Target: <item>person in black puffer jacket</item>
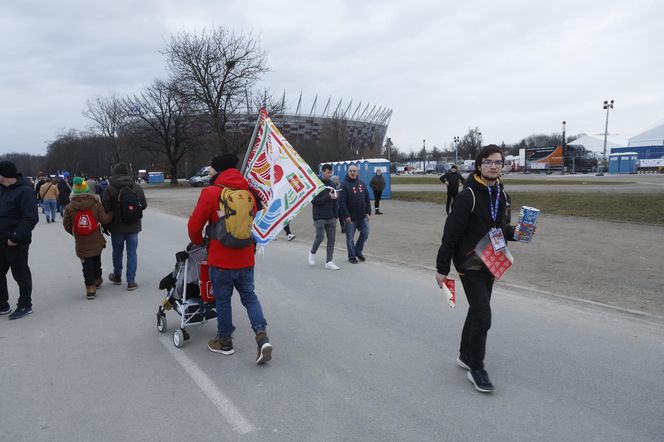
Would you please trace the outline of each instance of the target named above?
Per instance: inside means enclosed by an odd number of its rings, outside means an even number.
[[[495,278],[474,251],[476,245],[493,228],[501,229],[505,240],[513,240],[514,227],[510,225],[510,200],[499,180],[505,156],[497,145],[488,145],[477,156],[474,173],[466,179],[466,187],[455,199],[452,210],[446,221],[441,244],[436,261],[436,279],[441,288],[449,273],[452,260],[459,275],[469,303],[469,308],[461,337],[460,354],[456,361],[460,366],[469,370],[468,378],[479,392],[493,392],[494,388],[484,367],[484,362],[487,334],[491,324],[491,314],[490,299]],[[498,194],[498,208],[494,206]]]
[[[9,319],[19,319],[32,312],[32,280],[31,273],[28,263],[28,252],[32,237],[31,233],[39,219],[36,196],[31,183],[18,173],[15,165],[9,161],[1,161],[0,166],[0,315],[10,314]],[[9,268],[19,288],[19,297],[16,310],[11,314],[6,277]]]
[[[326,261],[325,268],[329,270],[339,270],[339,268],[333,261],[336,227],[338,215],[337,197],[336,186],[331,180],[333,167],[329,164],[323,164],[322,171],[321,180],[326,187],[316,196],[312,199],[312,213],[316,235],[314,242],[310,251],[308,261],[310,266],[315,266],[315,255],[319,247],[323,240],[325,233],[327,236]]]

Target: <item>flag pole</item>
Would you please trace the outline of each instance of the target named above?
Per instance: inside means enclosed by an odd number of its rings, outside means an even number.
[[[247,166],[249,156],[254,144],[256,138],[259,125],[261,117],[261,113],[259,109],[258,116],[252,136],[245,154],[240,170],[242,175],[245,175],[245,170]]]

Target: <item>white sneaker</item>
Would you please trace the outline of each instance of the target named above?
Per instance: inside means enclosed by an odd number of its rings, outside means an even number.
[[[287,236],[287,240],[290,241],[291,241],[297,236],[293,234],[288,234]]]
[[[332,270],[337,270],[341,269],[332,261],[330,261],[325,264],[325,269]]]
[[[315,254],[309,252],[308,258],[308,262],[310,266],[314,266],[316,265],[315,258]]]

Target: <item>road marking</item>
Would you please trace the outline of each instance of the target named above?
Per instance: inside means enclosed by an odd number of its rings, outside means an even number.
[[[200,389],[211,401],[236,432],[242,435],[255,430],[254,426],[203,371],[198,365],[194,362],[181,350],[174,348],[171,337],[162,337],[161,342],[169,352],[182,367],[197,385]]]

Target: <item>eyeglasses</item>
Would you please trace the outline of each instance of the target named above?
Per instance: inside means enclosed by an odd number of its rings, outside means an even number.
[[[503,162],[502,160],[490,160],[486,159],[481,162],[482,165],[487,166],[495,165],[497,167],[502,167],[504,163]]]

